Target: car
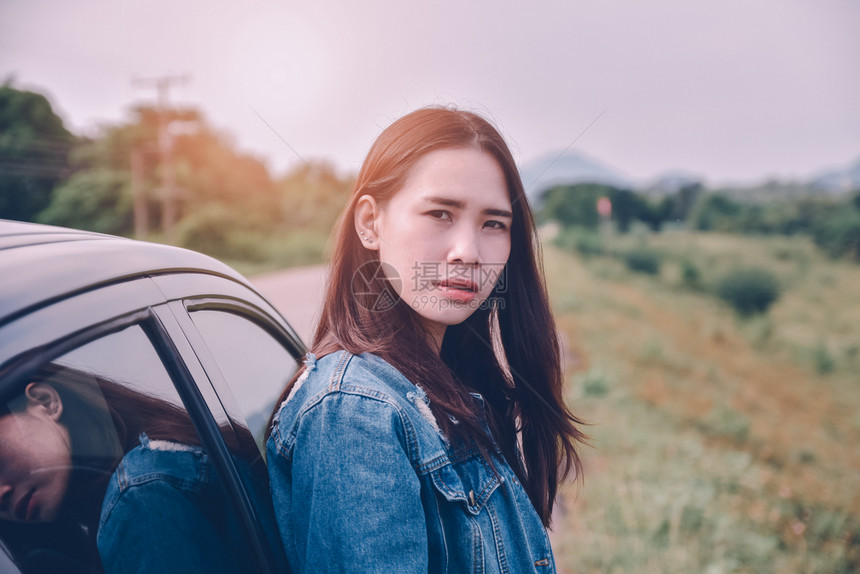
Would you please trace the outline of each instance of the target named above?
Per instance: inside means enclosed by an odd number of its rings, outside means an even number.
[[[83,231],[12,221],[0,222],[0,416],[33,406],[53,418],[58,402],[68,416],[72,406],[57,390],[62,384],[97,389],[99,407],[112,415],[112,433],[134,425],[127,421],[150,408],[162,409],[153,421],[176,417],[196,435],[174,437],[162,428],[158,449],[182,451],[194,447],[207,459],[224,497],[224,515],[250,551],[243,555],[242,572],[282,572],[283,560],[266,481],[263,436],[276,400],[307,350],[287,320],[241,275],[223,263],[202,254],[174,247]],[[84,423],[68,418],[58,432],[68,432],[73,473],[59,503],[52,506],[48,486],[7,486],[5,476],[13,465],[0,461],[0,507],[11,520],[0,520],[0,569],[25,573],[39,571],[98,572],[102,567],[101,542],[132,535],[120,519],[106,519],[107,495],[100,485],[98,500],[74,499],[82,472],[96,472],[78,461],[82,446],[95,449],[93,439],[75,439]],[[91,483],[116,481],[121,470],[115,456],[112,463],[93,464],[100,474]],[[69,525],[77,516],[100,516],[99,552],[92,551],[93,523]],[[154,521],[172,515],[173,505],[159,506],[158,498],[145,508]],[[182,535],[166,528],[165,546],[191,547],[170,538]],[[11,440],[4,426],[0,426],[0,445]],[[130,453],[126,444],[121,453],[123,470]],[[23,441],[38,442],[40,435],[24,435]],[[138,448],[151,438],[141,436]],[[50,452],[41,443],[39,453]]]

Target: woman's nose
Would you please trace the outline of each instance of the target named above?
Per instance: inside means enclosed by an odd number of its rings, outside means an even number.
[[[464,225],[454,232],[449,250],[448,258],[449,262],[454,262],[469,265],[475,265],[480,263],[480,253],[478,241],[478,235]]]

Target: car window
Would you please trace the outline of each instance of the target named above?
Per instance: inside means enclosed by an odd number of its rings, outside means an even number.
[[[297,361],[286,347],[259,323],[246,316],[221,310],[201,309],[190,313],[192,320],[203,338],[229,387],[237,409],[247,423],[256,441],[261,445],[266,425],[279,395],[297,368]]]
[[[236,572],[257,561],[214,463],[201,441],[168,371],[143,327],[136,324],[97,339],[36,367],[0,399],[0,535],[24,572],[93,572],[103,567],[112,571],[164,571],[164,561],[174,568],[213,572]],[[244,462],[240,442],[230,427],[222,428],[224,441],[235,457],[235,466],[245,484],[261,484]]]

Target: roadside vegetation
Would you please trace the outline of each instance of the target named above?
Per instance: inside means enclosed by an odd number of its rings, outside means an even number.
[[[559,235],[563,249],[550,243],[544,247],[551,294],[567,346],[566,367],[568,399],[576,413],[588,421],[595,449],[586,449],[585,489],[568,488],[554,528],[558,562],[566,573],[631,572],[680,573],[856,572],[860,566],[860,385],[856,376],[860,367],[860,265],[827,257],[806,237],[768,237],[682,231],[655,233],[641,229],[630,234],[592,236],[585,252]],[[728,277],[738,291],[779,293],[753,311],[738,309],[719,295]],[[646,249],[660,261],[659,271],[631,264],[627,254]]]

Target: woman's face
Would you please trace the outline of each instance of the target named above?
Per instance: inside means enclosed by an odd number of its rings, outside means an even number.
[[[433,151],[421,158],[413,167],[403,187],[380,207],[375,227],[380,259],[387,274],[397,273],[391,282],[402,300],[419,314],[439,349],[447,326],[461,323],[487,301],[507,262],[511,246],[512,207],[503,172],[493,156],[473,148],[453,148]]]
[[[0,519],[19,522],[49,522],[56,518],[68,487],[71,465],[69,434],[66,428],[58,422],[60,407],[58,403],[35,400],[27,396],[27,408],[23,412],[8,414],[0,417]]]

